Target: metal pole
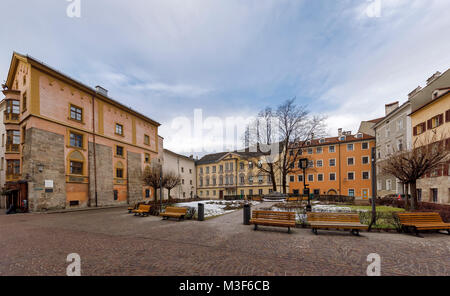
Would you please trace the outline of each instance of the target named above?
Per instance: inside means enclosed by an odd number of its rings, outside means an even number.
[[[163,174],[162,167],[161,165],[160,172],[160,214],[162,211],[162,207],[163,189],[162,182]]]

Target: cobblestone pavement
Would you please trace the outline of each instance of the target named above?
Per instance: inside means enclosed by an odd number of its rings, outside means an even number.
[[[320,231],[317,237],[308,229],[295,228],[288,235],[285,228],[261,227],[259,231],[253,231],[253,227],[242,224],[242,210],[201,222],[195,221],[163,221],[157,217],[136,217],[126,213],[126,208],[54,214],[23,214],[8,216],[0,215],[0,275],[65,275],[67,265],[66,258],[69,253],[81,254],[82,275],[289,275],[366,275],[368,253],[378,253],[381,257],[381,275],[450,275],[450,235],[427,232],[422,239],[411,235],[392,233],[363,233],[360,238],[343,231]]]

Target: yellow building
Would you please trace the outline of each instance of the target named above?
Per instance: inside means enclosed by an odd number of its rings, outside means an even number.
[[[197,194],[200,198],[223,199],[229,196],[250,197],[254,195],[265,195],[273,192],[273,187],[271,179],[268,173],[262,171],[260,167],[265,165],[265,154],[258,152],[241,152],[236,151],[232,152],[224,152],[206,155],[196,162],[197,184]],[[278,192],[282,192],[281,185],[281,177],[278,172],[275,176]]]
[[[445,148],[450,151],[450,87],[437,89],[432,92],[432,97],[424,104],[415,110],[410,114],[413,130],[413,137],[412,139],[413,147],[418,147],[436,141],[445,141]],[[447,164],[437,169],[423,178],[418,180],[417,185],[417,192],[419,200],[430,202],[445,203],[450,204],[450,190],[449,161]]]

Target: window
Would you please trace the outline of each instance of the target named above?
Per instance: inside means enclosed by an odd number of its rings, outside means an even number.
[[[6,102],[5,119],[8,120],[12,120],[16,121],[19,120],[20,106],[20,101],[16,100],[7,100]]]
[[[308,160],[308,168],[313,168],[314,166],[314,160],[310,160],[309,162]]]
[[[206,167],[206,174],[209,174],[209,167]]]
[[[263,189],[259,189],[258,192],[259,195],[263,195]]]
[[[70,132],[70,146],[79,148],[83,148],[83,135],[72,132]]]
[[[181,167],[181,172],[184,173],[184,167]]]
[[[145,198],[149,198],[150,196],[150,191],[151,190],[147,189],[145,191]]]
[[[83,162],[76,161],[72,161],[71,159],[70,164],[70,174],[81,175],[83,174]]]
[[[82,108],[78,107],[74,105],[70,105],[70,119],[77,121],[82,122],[83,119],[82,114]]]
[[[413,128],[413,135],[416,136],[421,134],[425,132],[426,130],[426,124],[427,123],[423,122],[417,125]]]
[[[335,151],[335,146],[329,146],[329,151],[330,153],[334,153]]]
[[[362,179],[364,180],[368,180],[369,178],[369,172],[365,171],[367,172],[362,172]]]
[[[240,162],[239,167],[240,165],[240,170],[244,170],[244,163],[242,162]]]
[[[363,158],[362,156],[362,164],[368,164],[369,162],[369,157],[368,156],[364,156]]]
[[[249,189],[249,195],[253,195],[253,189]]]
[[[368,142],[363,142],[362,144],[362,148],[363,150],[367,150],[369,147]]]
[[[336,159],[329,159],[329,165],[330,167],[334,167],[336,164]]]
[[[322,147],[318,147],[317,146],[316,151],[317,154],[321,154],[323,150]]]
[[[150,163],[150,155],[151,154],[145,153],[145,163]]]
[[[6,151],[9,152],[19,152],[20,138],[20,131],[18,130],[7,130],[6,147]]]
[[[341,141],[345,141],[346,137],[344,136],[342,136],[338,139]]]
[[[352,144],[347,144],[347,151],[353,151],[354,147],[354,145]]]
[[[124,155],[124,147],[117,145],[116,148],[116,156],[118,156],[123,157]]]
[[[223,171],[223,165],[220,165],[219,168],[219,172],[222,173]]]
[[[245,182],[245,178],[242,174],[240,177],[240,184],[244,184]]]
[[[113,191],[114,196],[114,200],[117,201],[118,199],[118,191],[116,190]]]
[[[251,176],[248,176],[248,180],[249,184],[252,184],[253,182],[253,176],[249,175]]]
[[[323,144],[321,143],[325,143],[325,139],[321,139],[320,138],[319,143]]]
[[[123,135],[123,125],[116,123],[115,129],[115,133],[118,135],[124,136]]]
[[[291,174],[290,178],[290,182],[294,182],[295,180],[295,176],[292,176]]]
[[[263,179],[264,180],[262,175],[259,175],[258,178],[258,183],[261,184],[263,183]]]
[[[354,173],[352,172],[348,172],[347,179],[350,180],[354,180]]]
[[[323,160],[317,160],[316,162],[316,166],[319,167],[323,167]]]
[[[417,189],[417,195],[418,201],[422,201],[422,189]]]
[[[354,165],[354,158],[353,157],[349,157],[348,159],[347,157],[347,165]]]
[[[298,175],[297,178],[298,178],[298,182],[303,182],[303,175]]]
[[[216,173],[216,166],[213,166],[212,169],[212,173]],[[183,171],[183,170],[182,169],[182,171]]]
[[[3,172],[4,168],[4,157],[1,157],[0,170],[2,170]]]
[[[203,174],[203,168],[201,166],[200,170],[200,174]]]
[[[116,168],[116,178],[123,178],[123,169],[121,168]]]
[[[402,151],[403,149],[403,143],[402,139],[398,139],[397,142],[397,147],[398,151]]]
[[[438,127],[443,124],[443,114],[439,114],[428,121],[428,127],[429,129],[433,129]]]
[[[336,174],[334,173],[330,173],[329,176],[329,180],[331,181],[335,181],[336,179]]]
[[[185,183],[184,179],[182,179],[182,183],[184,186]],[[215,177],[213,180],[214,182],[213,182],[215,186]]]
[[[6,173],[7,177],[16,177],[20,175],[20,160],[7,160],[6,163],[7,168]]]
[[[389,179],[387,180],[386,181],[386,190],[391,190],[392,188],[391,180]]]
[[[432,202],[433,202],[437,203],[438,201],[438,189],[434,188],[431,189]]]
[[[314,175],[310,174],[309,176],[308,174],[308,180],[309,182],[313,182],[314,180]]]
[[[148,135],[144,135],[144,144],[146,145],[150,145],[150,137]]]
[[[323,181],[323,174],[318,174],[318,181]]]
[[[307,154],[313,154],[313,149],[312,148],[308,148],[307,152],[309,153]]]
[[[23,95],[22,104],[22,113],[26,111],[27,111],[27,96],[26,91]]]
[[[348,195],[354,197],[355,196],[355,192],[354,189],[349,189],[348,191]]]

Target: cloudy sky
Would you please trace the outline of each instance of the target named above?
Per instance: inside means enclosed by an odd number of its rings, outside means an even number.
[[[5,80],[13,51],[30,55],[92,87],[100,85],[108,89],[111,97],[162,123],[160,134],[165,138],[164,147],[180,153],[200,152],[205,146],[219,150],[223,149],[223,143],[219,143],[223,126],[231,126],[239,118],[247,118],[266,106],[275,106],[289,98],[296,97],[299,104],[307,105],[311,112],[326,115],[329,135],[336,135],[338,126],[356,132],[360,121],[380,117],[384,112],[384,104],[397,100],[404,102],[408,93],[437,71],[443,72],[450,67],[450,40],[447,35],[450,29],[450,19],[443,13],[450,10],[450,1],[442,0],[211,0],[80,0],[81,18],[69,17],[66,11],[71,2],[64,0],[1,0],[2,7],[13,13],[2,13],[0,57],[0,77]],[[193,129],[195,109],[201,109],[202,120],[197,119],[205,132],[199,132]],[[239,139],[239,135],[226,135],[226,139]]]

